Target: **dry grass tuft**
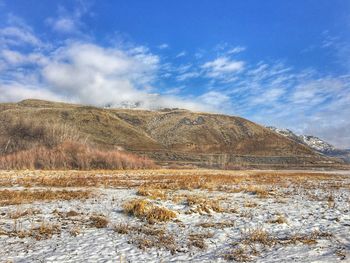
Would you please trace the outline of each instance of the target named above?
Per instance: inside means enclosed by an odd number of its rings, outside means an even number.
[[[220,201],[217,199],[210,199],[203,196],[195,195],[191,195],[187,196],[186,201],[187,205],[191,207],[190,208],[189,213],[198,213],[202,214],[205,213],[209,214],[214,211],[220,213],[220,212],[224,212],[224,210],[221,206]]]
[[[137,195],[151,197],[149,198],[155,199],[166,200],[167,198],[167,194],[163,190],[146,187],[140,187],[137,192]]]
[[[293,244],[297,244],[295,243],[300,242],[307,245],[312,245],[316,244],[318,239],[325,238],[327,238],[328,239],[333,237],[333,234],[328,232],[316,231],[314,231],[309,234],[297,234],[283,238],[279,239],[279,243],[286,245]]]
[[[242,247],[237,247],[239,248],[235,248],[229,251],[228,253],[224,254],[224,257],[226,260],[238,262],[248,262],[252,260],[250,251]]]
[[[193,233],[189,235],[188,240],[188,246],[191,247],[196,247],[203,250],[207,248],[207,243],[206,245],[205,239],[211,238],[215,235],[214,234],[210,232],[205,232],[207,233]]]
[[[277,240],[266,231],[261,228],[257,228],[255,229],[249,229],[243,238],[243,243],[249,245],[256,243],[263,244],[261,245],[268,246],[272,246],[276,241]]]
[[[41,222],[39,226],[35,227],[32,227],[32,228],[28,230],[24,230],[21,223],[16,220],[14,222],[13,229],[9,231],[7,231],[3,230],[2,234],[8,236],[21,238],[25,238],[29,237],[34,238],[37,240],[50,239],[53,235],[57,235],[61,233],[61,228],[59,225],[47,223],[48,222]]]
[[[61,230],[60,226],[43,222],[42,222],[38,228],[35,228],[30,231],[30,235],[36,239],[37,240],[47,239],[51,238],[54,234],[60,234]]]
[[[70,235],[75,237],[79,235],[81,232],[81,230],[79,226],[75,226],[69,230]]]
[[[29,216],[31,216],[36,215],[41,213],[41,210],[32,208],[29,208],[24,210],[20,208],[16,208],[18,209],[14,211],[9,213],[9,218],[14,219],[18,219],[22,217]]]
[[[150,201],[143,199],[135,199],[128,201],[123,204],[123,208],[124,212],[130,215],[140,218],[142,218],[146,216],[152,205]]]
[[[177,217],[175,212],[164,207],[157,206],[152,204],[150,201],[142,199],[134,199],[127,202],[123,205],[124,212],[130,215],[132,215],[139,218],[149,220],[147,221],[151,223],[160,222],[166,222]]]
[[[217,223],[209,222],[203,222],[205,223],[200,223],[196,225],[197,227],[208,228],[215,228],[220,229],[234,227],[234,222],[215,222]]]
[[[106,216],[100,215],[94,215],[90,216],[90,226],[97,228],[106,228],[108,226],[109,222],[108,218]]]
[[[248,200],[248,202],[247,200],[244,204],[245,207],[250,208],[254,208],[258,206],[258,204],[254,202]]]
[[[282,224],[287,224],[288,222],[286,218],[287,217],[282,216],[284,215],[280,215],[278,216],[274,219],[269,220],[268,223],[270,223],[275,224],[273,223]]]
[[[113,230],[119,234],[128,234],[130,231],[131,230],[128,224],[122,223],[118,224],[117,224],[113,226]]]
[[[24,190],[0,190],[0,206],[15,205],[27,203],[31,203],[37,201],[42,201],[63,200],[82,199],[86,199],[92,196],[91,191],[72,191],[62,190],[58,191],[46,190],[38,190],[34,191]]]
[[[74,217],[79,215],[79,213],[73,210],[71,210],[65,214],[67,215],[65,216],[70,217]]]
[[[173,211],[164,207],[156,206],[155,206],[151,208],[146,215],[146,219],[151,223],[160,222],[166,222],[171,220],[177,217],[177,214]]]

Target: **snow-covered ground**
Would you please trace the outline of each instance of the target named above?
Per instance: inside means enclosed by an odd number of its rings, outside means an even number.
[[[303,183],[295,183],[291,181],[275,185],[263,184],[268,196],[238,188],[246,185],[245,181],[221,191],[217,189],[166,189],[166,198],[158,199],[137,195],[137,188],[100,187],[64,188],[70,191],[90,189],[94,196],[85,200],[71,200],[37,201],[27,204],[0,206],[0,262],[225,262],[229,260],[261,262],[350,262],[350,176],[344,175],[336,179],[336,183],[311,179]],[[151,225],[145,220],[123,213],[123,203],[135,198],[149,199],[153,204],[176,211],[177,218],[168,222],[159,222]],[[57,226],[61,229],[48,238],[21,237],[8,234],[33,229],[44,224]],[[91,215],[102,215],[110,221],[106,227],[97,228],[91,224]],[[188,203],[188,196],[204,200],[204,207],[208,204],[208,209],[199,209],[198,205]],[[222,211],[215,212],[209,207],[212,200],[220,203]],[[23,190],[23,186],[16,184],[12,186],[2,184],[2,189]],[[29,188],[32,191],[47,189],[54,191],[62,188],[34,186]],[[128,231],[115,231],[124,226]]]

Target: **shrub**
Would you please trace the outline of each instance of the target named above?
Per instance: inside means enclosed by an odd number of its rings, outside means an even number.
[[[0,156],[0,169],[18,169],[41,169],[45,170],[56,169],[76,169],[81,170],[104,169],[131,169],[154,168],[155,166],[154,162],[146,158],[141,157],[121,151],[102,151],[80,143],[68,141],[66,141],[53,148],[38,146],[28,150],[22,151],[2,156]]]

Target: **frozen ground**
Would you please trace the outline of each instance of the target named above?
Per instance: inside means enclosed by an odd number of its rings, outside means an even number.
[[[56,177],[63,181],[83,173],[74,173],[62,178],[63,172],[46,172],[42,175],[38,172],[0,173],[1,196],[0,203],[0,262],[215,262],[238,261],[271,262],[350,262],[350,174],[337,175],[333,174],[326,175],[296,174],[276,174],[259,176],[259,172],[238,172],[234,173],[215,171],[144,171],[109,173],[96,173],[99,179],[98,183],[65,187],[53,181],[40,180],[40,178]],[[64,189],[68,191],[89,190],[94,195],[86,199],[56,200],[43,201],[37,200],[21,201],[15,200],[18,204],[8,204],[12,201],[3,194],[5,189],[12,191],[60,191]],[[176,218],[165,222],[149,222],[144,218],[123,213],[123,204],[135,198],[146,199],[154,205],[167,208],[176,212]],[[192,173],[206,174],[206,182],[199,184],[182,178],[190,177]],[[91,216],[99,216],[108,220],[108,224],[99,228],[92,224]],[[150,195],[142,196],[137,191],[141,188],[150,189]],[[55,230],[48,233],[40,228],[46,229],[54,226]],[[217,176],[214,181],[210,179],[210,173]],[[79,179],[89,181],[90,177]],[[27,181],[17,179],[26,177]],[[157,187],[156,194],[151,192]],[[124,183],[127,177],[129,184]],[[93,172],[89,172],[89,176],[93,176]],[[31,235],[31,231],[37,234]]]

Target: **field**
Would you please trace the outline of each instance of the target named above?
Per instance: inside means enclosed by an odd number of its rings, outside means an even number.
[[[350,260],[350,172],[270,171],[178,170],[158,170],[90,171],[0,171],[0,262],[214,262],[333,262]]]

